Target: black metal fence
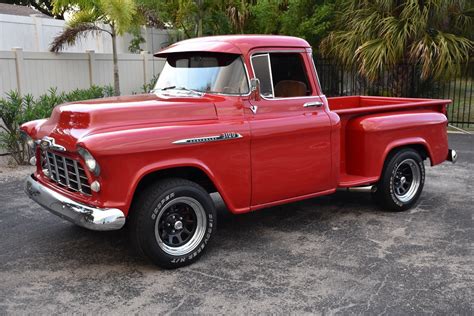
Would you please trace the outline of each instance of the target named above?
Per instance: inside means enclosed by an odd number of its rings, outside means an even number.
[[[419,67],[409,64],[398,65],[393,71],[384,71],[379,75],[377,80],[371,82],[359,75],[356,69],[350,69],[337,64],[332,60],[315,57],[315,61],[323,92],[328,96],[363,95],[391,96],[429,98],[451,99],[453,102],[448,108],[448,117],[450,123],[462,128],[474,128],[474,60],[462,67],[460,73],[448,80],[421,80]]]

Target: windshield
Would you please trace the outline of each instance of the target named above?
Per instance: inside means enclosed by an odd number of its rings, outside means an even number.
[[[195,52],[193,53],[180,53],[172,54],[168,56],[164,67],[158,79],[153,92],[157,92],[177,90],[192,92],[231,94],[239,95],[248,93],[249,89],[245,69],[240,55],[232,54]]]

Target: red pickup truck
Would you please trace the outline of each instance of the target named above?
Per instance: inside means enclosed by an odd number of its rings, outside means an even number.
[[[295,37],[254,35],[250,36],[224,36],[190,39],[167,47],[154,56],[167,59],[153,92],[147,94],[76,102],[57,106],[49,119],[28,122],[21,127],[27,142],[36,153],[31,162],[37,166],[36,172],[27,178],[25,189],[28,196],[53,213],[84,227],[95,230],[118,230],[127,222],[136,248],[161,267],[174,268],[188,264],[198,259],[214,234],[216,227],[216,211],[209,193],[218,192],[231,212],[238,214],[286,203],[333,193],[339,188],[373,185],[372,194],[387,210],[402,211],[412,207],[420,196],[425,180],[424,160],[429,159],[431,165],[457,160],[455,150],[448,150],[446,108],[450,100],[415,99],[357,96],[327,98],[321,90],[313,61],[311,47],[306,41]]]

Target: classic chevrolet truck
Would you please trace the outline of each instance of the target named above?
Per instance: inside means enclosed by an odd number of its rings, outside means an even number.
[[[231,213],[240,214],[272,206],[333,193],[339,188],[371,186],[374,197],[386,210],[401,211],[412,207],[420,197],[425,179],[424,161],[428,159],[431,165],[457,160],[455,151],[448,149],[446,108],[451,100],[416,99],[358,96],[326,98],[320,88],[310,45],[305,41],[295,37],[254,35],[250,36],[221,36],[185,40],[161,50],[155,56],[167,60],[153,91],[149,94],[109,98],[64,104],[56,107],[50,118],[29,122],[20,127],[35,155],[31,162],[37,166],[37,171],[26,179],[25,190],[29,197],[53,213],[80,226],[95,230],[115,230],[127,225],[136,248],[161,267],[174,268],[192,263],[200,257],[216,230],[216,210],[209,193],[218,192]]]

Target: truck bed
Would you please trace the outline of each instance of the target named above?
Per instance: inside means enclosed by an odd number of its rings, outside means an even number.
[[[340,117],[340,175],[338,183],[338,187],[348,187],[372,184],[377,181],[380,175],[378,171],[374,173],[371,165],[380,165],[384,163],[376,160],[383,160],[385,153],[381,152],[379,148],[390,146],[390,142],[406,138],[416,139],[419,135],[428,139],[437,133],[426,132],[434,128],[426,129],[427,123],[444,121],[439,117],[445,117],[447,106],[452,100],[434,99],[402,98],[370,96],[346,96],[328,98],[329,109]],[[441,129],[445,128],[438,123],[438,127],[433,127]],[[377,149],[378,144],[384,145]]]
[[[439,107],[437,110],[444,113],[445,106],[451,102],[451,100],[435,99],[407,98],[372,96],[344,96],[342,97],[331,97],[327,99],[330,110],[340,114],[354,114],[369,113],[390,111],[407,109],[431,107]]]

